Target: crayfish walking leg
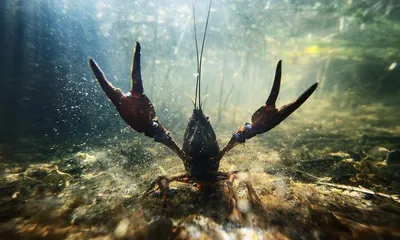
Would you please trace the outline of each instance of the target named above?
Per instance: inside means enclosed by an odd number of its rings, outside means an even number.
[[[240,212],[237,207],[237,199],[233,191],[233,183],[235,179],[240,180],[244,182],[248,191],[248,200],[249,200],[251,204],[255,205],[256,204],[261,204],[261,200],[256,192],[253,187],[250,181],[250,174],[249,170],[245,169],[247,170],[238,170],[226,173],[224,172],[218,172],[218,175],[224,178],[226,181],[228,191],[229,199],[229,219],[235,222],[240,222],[242,217]]]
[[[169,177],[165,176],[159,176],[154,180],[152,182],[148,188],[146,190],[139,198],[140,199],[147,196],[152,193],[159,189],[160,189],[160,193],[162,194],[163,198],[162,213],[165,214],[167,206],[168,192],[169,188],[169,184],[174,181],[182,182],[184,183],[188,183],[191,179],[189,175],[190,174],[185,173],[181,174],[180,174]],[[157,185],[157,188],[154,187]]]

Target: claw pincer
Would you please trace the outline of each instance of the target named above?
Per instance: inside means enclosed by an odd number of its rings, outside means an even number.
[[[310,87],[297,99],[291,103],[285,105],[279,109],[276,108],[276,101],[279,93],[281,80],[282,68],[282,61],[279,61],[277,65],[275,77],[272,89],[270,94],[266,102],[265,106],[262,106],[253,114],[251,119],[252,123],[246,123],[238,129],[238,131],[234,133],[230,140],[228,144],[223,150],[224,152],[228,151],[237,145],[244,142],[249,139],[259,134],[265,133],[270,130],[276,126],[280,123],[303,104],[311,95],[317,87],[318,83],[315,83]]]
[[[181,152],[175,143],[174,143],[169,135],[169,131],[164,128],[157,120],[156,113],[152,103],[144,93],[141,72],[141,49],[140,45],[137,41],[132,64],[131,75],[132,88],[128,93],[124,94],[119,88],[116,88],[106,79],[105,75],[96,62],[91,58],[89,58],[89,64],[100,85],[108,97],[114,105],[122,118],[130,127],[138,132],[144,133],[147,137],[152,137],[155,141],[160,142],[166,145],[176,152],[181,158],[183,157]]]
[[[148,136],[151,136],[154,131],[153,124],[153,120],[155,117],[155,111],[151,102],[143,92],[143,88],[140,67],[140,45],[138,42],[135,49],[134,58],[132,65],[132,75],[131,73],[132,87],[129,93],[123,94],[120,89],[114,87],[106,78],[104,74],[96,62],[91,57],[89,60],[90,65],[100,85],[108,97],[112,102],[125,122],[135,130],[144,133]]]

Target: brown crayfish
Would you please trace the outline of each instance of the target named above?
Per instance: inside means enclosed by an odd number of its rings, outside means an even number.
[[[179,148],[172,138],[168,130],[164,128],[156,117],[156,113],[150,100],[144,93],[141,72],[141,49],[140,44],[136,42],[131,72],[132,89],[125,94],[119,89],[114,87],[106,78],[99,66],[93,59],[89,57],[89,64],[101,87],[112,102],[125,122],[133,129],[144,134],[165,145],[177,154],[183,162],[186,173],[170,176],[160,176],[156,178],[142,196],[146,196],[155,191],[157,186],[163,196],[163,210],[167,204],[167,193],[170,182],[177,181],[187,183],[196,183],[199,187],[219,181],[227,181],[230,203],[230,213],[237,212],[236,200],[232,188],[233,182],[241,172],[247,172],[247,170],[227,172],[218,171],[220,161],[225,154],[234,147],[259,134],[265,133],[279,124],[304,103],[317,88],[317,82],[308,88],[298,99],[278,109],[275,104],[279,93],[281,80],[281,60],[277,65],[273,86],[265,105],[260,107],[251,117],[251,123],[246,123],[235,132],[226,146],[221,151],[218,144],[215,133],[208,118],[203,112],[200,100],[200,89],[202,56],[211,6],[210,1],[200,57],[199,56],[195,24],[194,30],[197,58],[197,78],[193,112],[185,131],[183,147]],[[241,178],[245,183],[248,190],[249,199],[252,203],[261,201],[248,179]],[[193,16],[195,23],[194,9]]]

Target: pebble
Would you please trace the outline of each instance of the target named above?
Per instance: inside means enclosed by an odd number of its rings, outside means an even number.
[[[396,165],[400,164],[400,150],[392,150],[394,151],[390,151],[387,156],[386,163],[388,165]]]
[[[343,160],[336,165],[334,169],[333,174],[332,180],[336,181],[340,181],[344,180],[347,181],[357,173],[355,168],[351,162],[344,160]]]
[[[147,239],[170,239],[171,236],[173,232],[173,224],[171,219],[167,218],[158,218],[158,219],[151,221],[148,226],[148,235]]]
[[[126,219],[121,220],[117,226],[114,232],[114,234],[117,239],[125,237],[129,229],[130,222],[129,219],[125,218]]]

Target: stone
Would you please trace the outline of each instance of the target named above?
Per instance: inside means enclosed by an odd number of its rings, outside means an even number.
[[[378,161],[382,161],[386,159],[387,155],[390,151],[386,148],[380,146],[376,146],[374,147],[368,151],[368,155],[374,160]]]
[[[173,231],[173,223],[171,219],[167,218],[157,218],[149,223],[148,228],[148,234],[147,239],[155,239],[153,240],[160,239],[170,239],[172,235]]]
[[[351,161],[345,160],[342,161],[335,165],[333,172],[332,180],[335,182],[348,181],[351,177],[355,176],[357,172]]]
[[[390,151],[387,156],[386,163],[388,165],[399,165],[400,163],[400,150],[392,150],[394,151]]]

